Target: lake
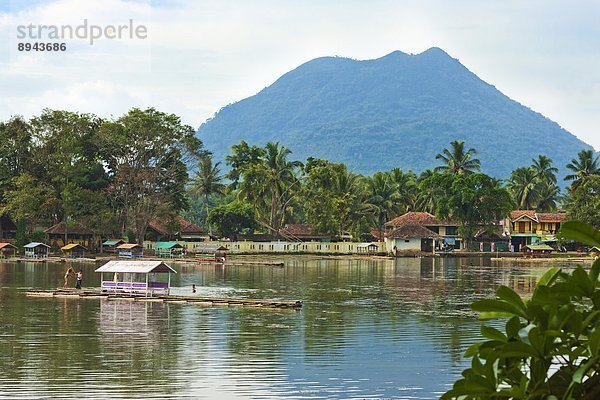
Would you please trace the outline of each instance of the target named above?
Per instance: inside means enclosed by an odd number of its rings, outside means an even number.
[[[543,264],[497,264],[482,258],[438,258],[364,259],[291,256],[272,258],[285,261],[285,268],[262,267],[174,266],[178,273],[172,280],[173,293],[191,295],[191,284],[197,284],[198,295],[261,298],[302,299],[305,306],[299,310],[228,307],[209,308],[190,304],[141,303],[117,300],[32,298],[24,296],[27,289],[49,289],[62,286],[66,263],[0,263],[0,398],[215,398],[224,399],[361,398],[435,399],[452,385],[469,362],[461,356],[469,345],[479,339],[479,323],[468,307],[477,298],[491,297],[498,285],[505,284],[522,293],[530,292],[547,267]],[[83,287],[99,287],[100,279],[93,264],[72,264],[84,272]]]

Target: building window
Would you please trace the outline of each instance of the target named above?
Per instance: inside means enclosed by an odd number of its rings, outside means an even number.
[[[458,233],[458,227],[454,226],[446,226],[446,235],[457,235]]]

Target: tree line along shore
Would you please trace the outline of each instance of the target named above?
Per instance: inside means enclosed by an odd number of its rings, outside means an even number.
[[[552,160],[543,155],[525,161],[504,180],[488,176],[477,157],[477,151],[461,141],[453,141],[436,156],[437,167],[417,173],[396,168],[366,176],[351,172],[344,164],[311,157],[302,161],[293,159],[293,151],[278,143],[269,142],[263,147],[242,141],[232,147],[225,160],[214,160],[192,127],[182,123],[178,116],[153,109],[133,108],[123,116],[109,120],[90,114],[47,109],[29,119],[17,116],[0,123],[0,214],[10,217],[17,226],[15,237],[0,236],[21,246],[29,242],[46,240],[44,229],[59,223],[83,225],[100,238],[122,238],[131,243],[143,244],[152,221],[159,221],[176,231],[181,217],[205,229],[212,237],[236,240],[245,235],[264,235],[285,240],[285,227],[291,224],[310,224],[314,230],[334,240],[371,241],[373,229],[383,230],[386,222],[409,211],[427,212],[441,219],[451,219],[457,222],[460,236],[468,241],[480,229],[492,229],[514,209],[544,212],[565,211],[570,219],[582,220],[600,228],[600,168],[597,155],[586,149],[564,167],[570,172],[565,178],[566,189],[561,190]]]

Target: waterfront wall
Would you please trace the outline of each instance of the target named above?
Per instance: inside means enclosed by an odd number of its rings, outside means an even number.
[[[283,241],[261,242],[244,241],[226,242],[219,241],[203,242],[193,242],[177,241],[188,251],[192,251],[197,244],[210,245],[212,244],[227,247],[228,253],[232,254],[291,253],[311,253],[334,254],[362,254],[385,253],[385,242],[358,243],[354,242],[291,242]],[[144,250],[153,250],[154,242],[146,241],[144,244]],[[373,245],[378,246],[375,252]],[[371,245],[371,250],[369,253],[369,245]]]

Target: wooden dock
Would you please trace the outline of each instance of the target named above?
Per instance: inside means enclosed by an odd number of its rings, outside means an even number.
[[[182,304],[193,304],[202,306],[251,307],[258,308],[260,307],[294,309],[301,308],[304,303],[300,300],[253,299],[243,298],[219,298],[195,296],[184,296],[166,295],[147,297],[142,294],[128,293],[113,293],[84,289],[80,290],[65,288],[66,289],[44,290],[31,290],[26,292],[27,297],[49,297],[58,298],[91,299],[124,300],[143,302],[160,302]]]

